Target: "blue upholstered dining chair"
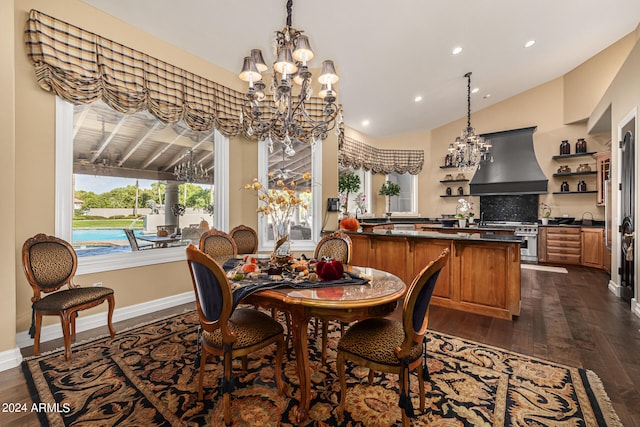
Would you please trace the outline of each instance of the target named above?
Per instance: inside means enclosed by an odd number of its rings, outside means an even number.
[[[341,398],[337,411],[338,418],[342,419],[346,401],[345,361],[349,360],[361,366],[370,368],[369,383],[373,381],[373,371],[380,371],[399,375],[400,397],[399,405],[402,410],[402,418],[403,426],[410,426],[409,418],[413,416],[413,407],[411,403],[409,381],[410,371],[417,368],[420,394],[420,410],[425,411],[425,396],[424,379],[429,376],[426,364],[426,341],[424,337],[428,323],[428,312],[429,304],[441,270],[446,265],[449,255],[449,250],[445,249],[438,258],[427,265],[415,278],[409,288],[405,297],[401,322],[385,318],[371,318],[353,324],[339,340],[336,364],[341,386]]]
[[[186,250],[187,260],[193,283],[200,326],[199,335],[199,353],[198,399],[203,400],[203,381],[207,359],[211,356],[222,357],[223,369],[223,377],[221,383],[225,424],[229,425],[231,421],[231,394],[233,390],[233,383],[231,379],[232,358],[245,358],[249,354],[275,343],[277,348],[276,353],[274,374],[278,391],[281,395],[285,389],[282,380],[282,364],[284,352],[284,335],[282,325],[264,313],[252,308],[239,307],[234,309],[231,285],[222,267],[211,257],[193,245],[189,245]],[[243,359],[243,368],[247,367]]]

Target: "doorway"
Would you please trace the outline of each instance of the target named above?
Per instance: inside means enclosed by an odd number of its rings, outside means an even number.
[[[621,209],[621,225],[620,229],[621,235],[620,272],[621,297],[626,301],[630,303],[634,297],[635,277],[634,258],[635,260],[635,203],[636,199],[635,182],[635,140],[634,136],[636,119],[635,117],[622,127],[621,132],[622,139],[620,144],[621,164],[621,181],[620,185]]]

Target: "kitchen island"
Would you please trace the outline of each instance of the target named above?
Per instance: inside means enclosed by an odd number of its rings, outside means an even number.
[[[353,243],[352,264],[384,270],[396,275],[409,284],[425,265],[439,256],[443,249],[449,248],[451,256],[441,273],[431,301],[432,304],[483,315],[509,320],[520,314],[521,285],[520,280],[520,252],[521,238],[512,235],[465,233],[444,233],[429,231],[390,230],[375,230],[368,232],[352,232],[348,233]]]

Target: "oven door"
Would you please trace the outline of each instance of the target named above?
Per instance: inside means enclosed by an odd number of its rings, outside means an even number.
[[[517,235],[523,239],[521,246],[521,260],[526,261],[530,261],[537,262],[537,235]]]

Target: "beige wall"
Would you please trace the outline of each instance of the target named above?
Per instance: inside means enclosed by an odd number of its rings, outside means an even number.
[[[573,123],[587,119],[590,115],[630,52],[635,43],[635,35],[631,33],[625,37],[591,58],[573,70],[564,75],[564,123]]]
[[[20,253],[22,242],[38,232],[54,233],[54,181],[55,163],[54,159],[55,97],[37,86],[33,69],[24,52],[22,33],[30,9],[35,9],[139,50],[220,83],[243,91],[245,85],[235,75],[121,22],[77,0],[64,0],[53,2],[42,0],[25,0],[15,2],[15,28],[13,40],[16,53],[16,108],[16,140],[23,142],[16,147],[16,197],[15,210],[21,214],[14,220],[7,217],[7,223],[15,223],[15,240],[11,242],[9,263],[6,268],[15,274],[15,280],[2,281],[8,292],[17,292],[15,304],[8,298],[13,310],[2,310],[2,313],[10,313],[3,325],[18,324],[9,330],[24,331],[28,328],[31,314],[30,305],[31,290],[22,272]],[[176,262],[152,266],[86,275],[76,278],[80,285],[101,281],[115,290],[117,309],[151,300],[190,291],[192,287],[185,262]],[[254,178],[257,168],[257,144],[239,137],[230,139],[230,160],[233,166],[230,170],[229,227],[244,224],[257,227],[256,198],[249,192],[241,191],[242,185]],[[333,132],[323,145],[323,183],[318,183],[316,188],[337,188],[337,151],[336,138]],[[11,348],[15,345],[12,333],[1,337],[7,341],[0,349]],[[106,307],[96,307],[86,314],[104,311]],[[337,196],[337,190],[328,192],[323,198]],[[46,324],[57,323],[56,318],[46,318]],[[328,219],[328,224],[335,224],[335,214]],[[4,105],[2,118],[7,117]],[[2,43],[3,53],[8,48]],[[3,172],[9,172],[12,168],[8,167]],[[3,131],[11,128],[2,126]]]
[[[604,95],[594,110],[589,122],[591,124],[601,119],[604,111],[610,108],[611,131],[609,136],[612,141],[619,141],[621,137],[618,128],[624,125],[631,115],[636,115],[636,145],[638,140],[637,136],[640,125],[639,121],[640,93],[640,25],[634,33],[635,45]],[[613,189],[617,188],[619,182],[620,166],[618,145],[614,142],[612,152],[611,176]],[[612,232],[612,239],[613,254],[612,259],[611,271],[615,273],[620,265],[619,258],[620,237],[618,233]],[[619,203],[619,191],[613,190],[612,195],[612,203],[614,208],[613,219],[613,229],[615,230],[622,220],[616,210]],[[640,152],[636,147],[636,189],[640,183],[640,174],[638,170]],[[640,211],[639,200],[636,200],[636,220]],[[612,282],[619,284],[619,277],[613,273]],[[636,279],[636,300],[637,302],[640,289]],[[640,314],[640,309],[636,308],[636,312]]]
[[[3,296],[0,300],[0,322],[3,326],[3,331],[15,331],[16,316],[15,293],[16,264],[17,254],[14,247],[15,231],[13,225],[15,221],[15,165],[14,161],[15,151],[15,112],[14,71],[15,57],[13,6],[11,1],[0,2],[0,59],[0,126],[0,146],[3,154],[0,158],[0,180],[3,184],[3,206],[0,210],[0,223],[6,225],[4,232],[5,238],[0,240],[0,271],[2,275],[0,283],[0,291]],[[3,332],[0,336],[0,351],[15,348],[15,334]]]

